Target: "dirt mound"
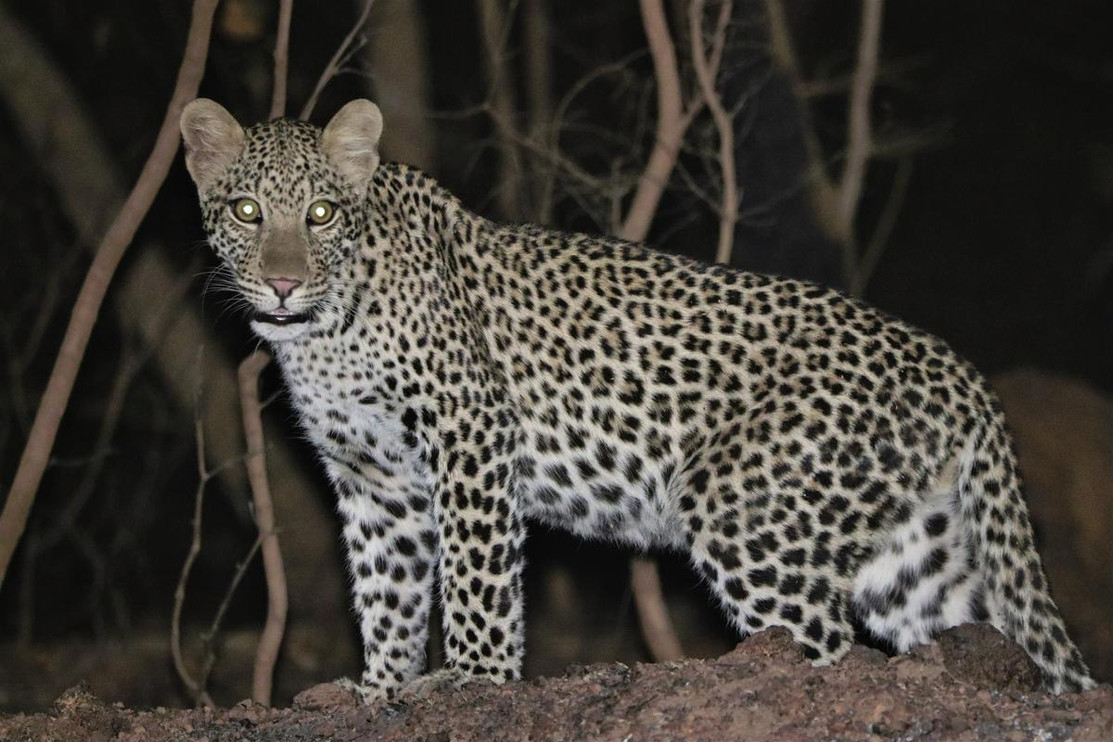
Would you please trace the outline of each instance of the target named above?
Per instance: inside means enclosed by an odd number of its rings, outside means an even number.
[[[878,651],[857,647],[835,667],[813,668],[805,661],[785,630],[759,633],[719,659],[636,665],[606,664],[572,668],[564,676],[496,687],[478,683],[418,700],[401,700],[362,708],[336,686],[319,686],[301,694],[290,709],[268,709],[246,701],[228,710],[171,710],[137,711],[103,703],[79,688],[66,692],[48,713],[0,718],[0,739],[9,740],[390,740],[577,740],[872,739],[974,739],[1113,740],[1113,690],[1108,685],[1087,694],[1051,696],[1036,690],[1036,672],[1022,651],[988,626],[967,626],[945,633],[938,643],[891,659]]]

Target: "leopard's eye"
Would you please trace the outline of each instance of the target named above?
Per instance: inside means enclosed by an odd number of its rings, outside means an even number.
[[[236,219],[245,223],[259,223],[262,219],[262,215],[260,205],[254,200],[246,197],[237,199],[231,203],[231,210]]]
[[[307,220],[311,225],[320,226],[326,225],[332,221],[336,214],[337,208],[333,203],[326,200],[319,200],[312,203],[309,208],[306,217]]]

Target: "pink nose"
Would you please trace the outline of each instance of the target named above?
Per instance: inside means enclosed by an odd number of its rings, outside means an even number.
[[[269,278],[265,280],[274,290],[277,295],[280,299],[286,299],[292,292],[296,288],[301,285],[302,281],[288,278]]]

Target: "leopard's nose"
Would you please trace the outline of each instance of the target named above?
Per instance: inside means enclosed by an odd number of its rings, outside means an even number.
[[[288,278],[268,278],[264,280],[272,287],[279,299],[285,300],[292,292],[295,289],[302,284],[302,281]]]

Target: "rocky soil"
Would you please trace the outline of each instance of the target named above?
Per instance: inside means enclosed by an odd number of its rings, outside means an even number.
[[[892,659],[875,650],[857,647],[836,667],[811,668],[784,630],[763,631],[719,659],[636,665],[608,664],[574,667],[562,676],[500,686],[473,683],[459,690],[361,707],[334,685],[317,686],[299,695],[290,709],[269,709],[245,701],[228,710],[137,710],[106,704],[77,687],[58,699],[49,713],[0,717],[0,740],[25,740],[300,740],[483,740],[723,740],[734,739],[803,740],[827,739],[1083,740],[1113,740],[1113,689],[1106,685],[1086,694],[1052,696],[1038,691],[1036,671],[1022,651],[988,626],[966,626],[943,634],[938,643]]]

